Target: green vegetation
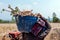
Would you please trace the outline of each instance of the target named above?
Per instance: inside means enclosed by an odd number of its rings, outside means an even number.
[[[18,13],[20,11],[18,7],[15,7],[15,9],[12,8],[11,5],[8,5],[8,8],[11,10],[3,9],[1,10],[4,11],[11,12],[12,17],[13,15]]]
[[[9,21],[5,20],[0,19],[0,23],[15,23],[15,20],[13,16],[15,15],[13,14],[17,14],[19,12],[19,8],[17,7],[16,6],[14,10],[11,6],[12,5],[8,5],[8,8],[11,10],[3,9],[2,8],[2,12],[5,11],[12,13],[9,15],[12,15],[12,20],[11,21],[7,20]]]
[[[48,17],[48,21],[54,23],[60,23],[60,20],[57,16],[55,12],[53,12],[52,16],[53,16],[51,21],[50,19],[52,18]]]
[[[0,23],[15,23],[15,20],[10,21],[8,20],[1,20],[0,18]]]
[[[53,12],[53,22],[55,23],[60,21],[58,17],[57,17],[55,12]]]

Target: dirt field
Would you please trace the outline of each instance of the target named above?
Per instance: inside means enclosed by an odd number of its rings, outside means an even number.
[[[60,34],[58,34],[58,32],[54,31],[59,29],[60,30],[60,23],[50,23],[51,26],[52,28],[49,34],[47,35],[47,37],[45,38],[45,40],[51,40],[50,36],[51,36],[51,34],[52,34],[57,37],[57,35],[59,35],[60,36]],[[58,40],[58,39],[55,39],[55,40]],[[56,29],[54,30],[54,29]],[[53,32],[54,32],[54,33]],[[53,40],[54,40],[54,39]],[[60,40],[60,39],[59,40]]]
[[[2,23],[4,24],[0,24],[0,40],[2,39],[3,35],[7,34],[9,32],[14,31],[18,31],[17,28],[16,24],[6,23],[7,24]],[[52,29],[56,28],[60,28],[60,23],[50,23],[51,27],[52,27],[51,32],[52,30]],[[46,40],[46,39],[49,40],[49,38],[51,31],[45,39]]]

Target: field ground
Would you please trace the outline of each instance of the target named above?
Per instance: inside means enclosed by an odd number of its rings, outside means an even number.
[[[57,32],[55,30],[58,30],[59,29],[60,30],[60,23],[50,23],[51,27],[53,28],[51,29],[50,33],[47,35],[47,37],[45,38],[45,40],[50,40],[51,39],[50,36],[51,36],[52,32],[54,36],[56,36],[55,34],[56,34],[55,32]],[[52,29],[55,29],[55,30]],[[58,33],[57,33],[58,36]],[[57,39],[57,40],[59,40]],[[54,33],[53,32],[54,32]],[[59,34],[60,35],[60,34]],[[53,39],[54,40],[54,39]],[[56,40],[56,39],[55,40]]]
[[[12,23],[1,23],[0,26],[0,40],[2,39],[3,35],[7,34],[9,32],[14,31],[18,31],[16,24]],[[45,39],[46,40],[46,39],[49,40],[50,33],[52,32],[52,29],[56,28],[60,28],[60,23],[50,23],[51,27],[52,27],[51,31]]]

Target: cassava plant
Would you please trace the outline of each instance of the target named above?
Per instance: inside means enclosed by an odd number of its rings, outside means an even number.
[[[11,12],[11,15],[15,15],[18,14],[22,16],[27,16],[27,15],[31,16],[40,17],[42,15],[39,13],[36,14],[32,13],[33,10],[28,11],[30,10],[26,10],[20,11],[21,10],[17,7],[16,6],[14,10],[11,6],[12,5],[8,5],[8,8],[11,10],[2,9],[2,11],[6,11]]]
[[[1,10],[4,11],[11,12],[11,16],[12,15],[16,14],[20,11],[18,7],[17,8],[16,6],[14,10],[11,6],[12,5],[8,5],[8,8],[11,10],[3,9]]]

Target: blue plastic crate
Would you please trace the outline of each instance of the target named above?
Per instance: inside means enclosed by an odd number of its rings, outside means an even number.
[[[37,21],[38,18],[33,16],[22,16],[24,17],[20,16],[17,16],[15,17],[17,25],[19,31],[24,32],[30,32],[33,26]]]

